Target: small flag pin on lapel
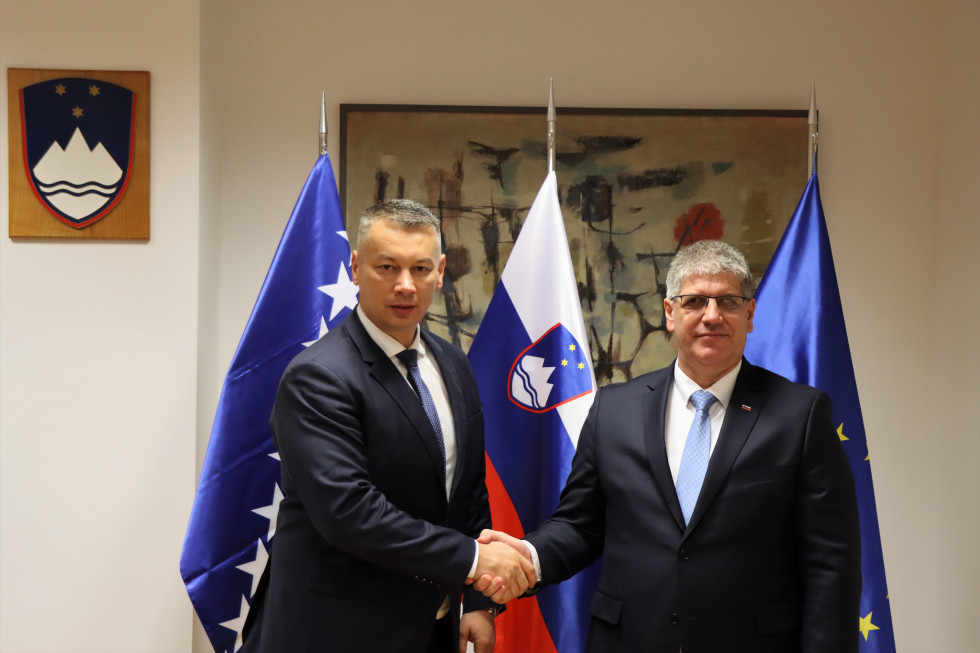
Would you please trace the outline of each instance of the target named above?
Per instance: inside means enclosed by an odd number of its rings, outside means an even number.
[[[751,406],[750,406],[743,404],[741,406],[742,411],[743,410],[749,412],[751,412],[752,409]]]

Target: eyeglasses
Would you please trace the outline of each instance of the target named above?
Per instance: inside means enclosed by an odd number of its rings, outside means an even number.
[[[719,312],[728,313],[732,313],[737,311],[743,307],[750,299],[749,297],[733,295],[709,296],[698,294],[687,294],[671,297],[670,299],[679,303],[680,307],[687,312],[696,313],[706,310],[709,300],[715,300],[716,306]]]

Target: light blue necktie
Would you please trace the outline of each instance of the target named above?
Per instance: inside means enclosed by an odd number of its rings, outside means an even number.
[[[446,450],[441,425],[436,407],[432,397],[422,378],[417,360],[418,353],[417,349],[406,349],[396,354],[397,358],[404,364],[408,372],[408,380],[420,399],[424,409],[436,434],[443,461],[443,470],[445,474],[445,466]]]
[[[691,400],[696,408],[696,414],[690,428],[681,459],[676,485],[676,490],[686,525],[689,522],[702,486],[709,459],[710,451],[711,427],[708,409],[717,399],[710,392],[699,390],[692,394]]]

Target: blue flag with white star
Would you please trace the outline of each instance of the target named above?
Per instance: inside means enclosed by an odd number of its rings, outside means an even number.
[[[343,320],[357,304],[357,287],[351,282],[351,254],[329,156],[325,154],[316,162],[293,210],[223,384],[208,447],[180,559],[180,570],[191,600],[216,652],[233,652],[241,646],[241,633],[250,603],[268,558],[280,501],[280,469],[269,420],[279,380],[290,359]]]
[[[819,388],[831,396],[835,423],[854,475],[860,515],[863,584],[859,615],[855,615],[856,632],[862,653],[896,653],[867,443],[832,254],[819,191],[818,176],[814,172],[756,293],[757,309],[745,352],[746,359],[793,380]]]

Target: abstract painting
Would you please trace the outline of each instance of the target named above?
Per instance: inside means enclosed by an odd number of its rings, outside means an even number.
[[[675,356],[666,334],[663,306],[666,271],[676,251],[685,244],[707,238],[723,239],[742,250],[759,282],[806,183],[808,123],[805,111],[593,109],[579,108],[557,110],[556,169],[560,200],[598,383],[621,381],[668,364]],[[468,350],[532,202],[547,174],[546,121],[544,108],[404,105],[341,105],[341,198],[353,244],[359,212],[382,199],[409,198],[427,205],[441,220],[447,265],[443,292],[431,307],[424,326]]]

